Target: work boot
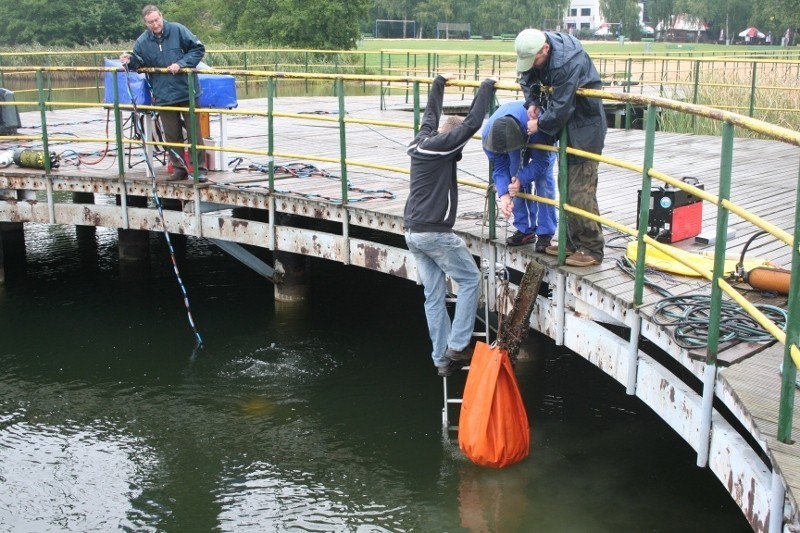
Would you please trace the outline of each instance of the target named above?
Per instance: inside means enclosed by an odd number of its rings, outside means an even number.
[[[167,181],[178,181],[185,180],[189,177],[187,170],[181,167],[176,167],[171,175],[167,179]]]
[[[468,361],[472,358],[473,352],[470,345],[458,351],[452,349],[448,347],[444,355],[448,359],[452,361]]]
[[[569,266],[583,267],[596,265],[600,265],[600,260],[593,257],[582,251],[580,251],[570,255],[570,256],[565,259],[565,264]]]
[[[456,372],[461,369],[465,366],[465,361],[456,361],[450,360],[445,366],[437,367],[437,372],[439,377],[448,377],[452,375]]]
[[[512,246],[520,246],[531,243],[535,240],[536,235],[533,233],[524,233],[520,231],[516,231],[513,235],[506,240],[507,245]]]
[[[547,246],[545,249],[545,253],[548,255],[554,256],[558,256],[559,254],[559,248],[558,244],[554,244],[554,245]],[[567,250],[566,252],[566,256],[568,257],[574,253],[573,251]]]
[[[546,249],[551,246],[552,235],[538,235],[534,250],[535,252],[540,253],[546,253]]]

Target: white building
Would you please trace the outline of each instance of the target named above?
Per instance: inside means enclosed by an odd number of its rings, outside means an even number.
[[[574,33],[582,29],[596,30],[608,23],[613,25],[618,21],[606,21],[603,17],[601,12],[599,0],[571,0],[570,6],[567,9],[564,18],[562,30],[567,32]],[[645,3],[639,1],[639,22],[644,27],[643,16],[645,9]]]
[[[572,0],[566,11],[564,18],[564,26],[563,30],[574,33],[581,29],[592,29],[599,28],[604,21],[601,15],[599,0]]]

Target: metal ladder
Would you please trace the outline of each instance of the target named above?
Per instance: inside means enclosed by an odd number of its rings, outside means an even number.
[[[488,345],[491,328],[489,320],[489,313],[490,305],[488,297],[489,291],[489,283],[490,275],[488,262],[484,260],[481,270],[484,290],[484,304],[482,316],[479,309],[476,319],[484,324],[484,331],[473,331],[472,338],[482,338]],[[443,377],[443,397],[442,418],[443,432],[458,431],[458,426],[450,424],[449,408],[454,405],[460,405],[464,399],[458,397],[450,397],[448,391],[448,377]],[[452,296],[445,299],[447,303],[454,303],[457,298]],[[460,370],[464,371],[468,371],[470,366],[466,365]]]

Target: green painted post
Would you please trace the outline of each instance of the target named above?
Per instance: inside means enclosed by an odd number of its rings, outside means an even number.
[[[49,148],[47,132],[46,112],[44,90],[43,85],[42,72],[40,69],[36,74],[38,97],[38,102],[41,118],[42,139],[43,147],[43,159],[45,174],[50,174],[51,168],[50,163]]]
[[[122,125],[121,114],[119,106],[119,88],[116,80],[117,72],[114,73],[113,94],[113,110],[115,125],[115,142],[118,155],[117,160],[119,176],[124,176],[124,150],[122,142]],[[136,120],[136,116],[130,119],[132,120]]]
[[[268,138],[268,185],[270,194],[274,193],[275,172],[274,163],[274,131],[273,127],[274,115],[274,102],[276,81],[274,77],[269,77],[267,81],[268,111],[267,120],[268,118],[268,130],[267,134]]]
[[[190,152],[193,170],[192,174],[195,181],[199,180],[199,169],[197,147],[197,141],[199,132],[197,130],[198,120],[196,116],[195,103],[194,72],[188,73],[189,105],[189,123],[187,129],[189,136],[189,140],[191,145]]]
[[[749,116],[752,117],[754,116],[755,99],[757,78],[757,63],[753,61],[753,65],[751,81],[750,99],[749,112]]]
[[[800,210],[796,210],[795,215],[794,234],[792,252],[792,262],[789,293],[788,297],[786,339],[782,366],[781,385],[777,439],[784,443],[793,443],[792,436],[793,408],[796,384],[797,369],[791,356],[791,347],[800,345],[800,249],[798,245],[800,241]],[[795,206],[800,206],[800,188],[798,188]]]
[[[347,195],[348,191],[347,164],[346,159],[347,155],[346,146],[346,125],[345,121],[346,115],[344,89],[343,79],[338,77],[336,81],[339,107],[339,115],[338,120],[339,124],[340,152],[340,161],[342,180],[341,178],[342,196],[342,205],[346,205],[348,201]]]
[[[244,85],[245,89],[245,95],[249,94],[249,86],[248,84],[249,76],[245,75]],[[244,53],[244,65],[243,63],[244,70],[248,70],[248,55],[246,51]]]
[[[692,103],[697,104],[699,96],[700,67],[700,61],[696,59],[695,63],[694,76],[694,83]],[[696,115],[692,114],[691,117],[691,127],[693,131],[696,124]]]
[[[635,276],[634,297],[633,302],[635,306],[641,305],[643,300],[644,274],[645,268],[645,248],[644,237],[649,226],[651,179],[649,172],[653,165],[655,140],[655,132],[657,120],[657,108],[649,103],[647,110],[646,118],[645,145],[642,179],[640,195],[639,218],[637,240],[638,245],[637,252]]]
[[[309,73],[309,53],[305,51],[304,56],[304,65],[305,73]],[[308,92],[309,88],[309,80],[307,77],[304,81],[305,91]]]
[[[489,185],[487,191],[487,200],[489,232],[489,239],[493,240],[497,238],[496,218],[497,220],[496,207],[497,203],[495,185],[493,178],[493,163],[489,160]],[[493,114],[496,109],[496,99],[492,99],[489,105],[489,115]]]
[[[558,173],[559,203],[558,238],[559,246],[558,265],[564,265],[566,257],[566,251],[567,231],[566,233],[567,219],[566,212],[563,206],[566,202],[568,191],[567,185],[568,177],[568,172],[567,155],[566,151],[568,139],[566,126],[561,131],[559,140]]]
[[[411,59],[410,52],[406,52],[406,68],[405,75],[409,77],[409,72],[411,68]],[[408,89],[406,89],[405,94],[405,102],[407,105],[409,97],[409,93]]]
[[[727,233],[729,214],[728,210],[722,205],[723,201],[730,199],[731,182],[733,155],[734,127],[731,123],[723,122],[720,168],[720,182],[718,195],[720,202],[717,209],[716,239],[714,257],[713,282],[711,286],[709,329],[706,360],[706,365],[716,365],[719,346],[719,331],[721,319],[722,291],[718,281],[725,278],[725,259],[727,244]]]
[[[102,97],[100,89],[101,84],[101,80],[100,71],[95,71],[95,77],[97,101],[102,103]],[[94,64],[95,67],[98,68],[100,67],[98,54],[93,54]]]
[[[419,84],[420,82],[415,80],[413,84],[414,102],[414,132],[415,136],[419,132],[420,124],[420,91]]]
[[[367,54],[365,51],[363,54],[363,63],[362,74],[366,75],[367,73]],[[366,80],[362,80],[362,92],[366,94]]]

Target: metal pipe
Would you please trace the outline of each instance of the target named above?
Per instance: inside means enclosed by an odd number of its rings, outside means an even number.
[[[773,468],[771,476],[770,504],[769,521],[767,531],[771,533],[776,532],[781,532],[783,529],[783,524],[785,501],[785,488],[780,474]]]
[[[800,240],[800,209],[795,209],[794,236],[792,250],[791,278],[788,302],[785,346],[781,384],[781,392],[779,408],[777,437],[779,441],[786,443],[792,443],[793,409],[794,405],[797,368],[792,355],[792,347],[796,352],[800,337],[800,276],[800,251],[798,247]],[[800,187],[798,187],[795,206],[800,205]]]
[[[719,204],[717,216],[717,232],[714,258],[713,281],[711,288],[710,309],[706,356],[706,364],[704,369],[700,424],[698,430],[697,466],[703,467],[707,465],[710,441],[712,415],[717,371],[717,358],[719,346],[719,332],[721,320],[722,289],[717,280],[724,279],[725,261],[725,253],[727,242],[728,211]],[[721,151],[719,198],[726,200],[730,198],[734,127],[729,123],[724,123]]]
[[[648,105],[646,118],[645,149],[642,171],[642,184],[640,193],[639,226],[637,237],[637,255],[635,268],[634,305],[638,307],[642,304],[643,298],[644,277],[646,248],[644,241],[649,223],[651,180],[649,173],[653,163],[655,142],[656,114],[656,106]]]
[[[626,387],[626,393],[629,395],[635,395],[636,391],[638,368],[639,339],[641,332],[641,317],[637,314],[631,327],[628,348],[628,369]]]
[[[557,276],[556,299],[556,325],[555,344],[560,346],[564,345],[565,314],[566,286],[566,276],[563,272],[559,271]]]

